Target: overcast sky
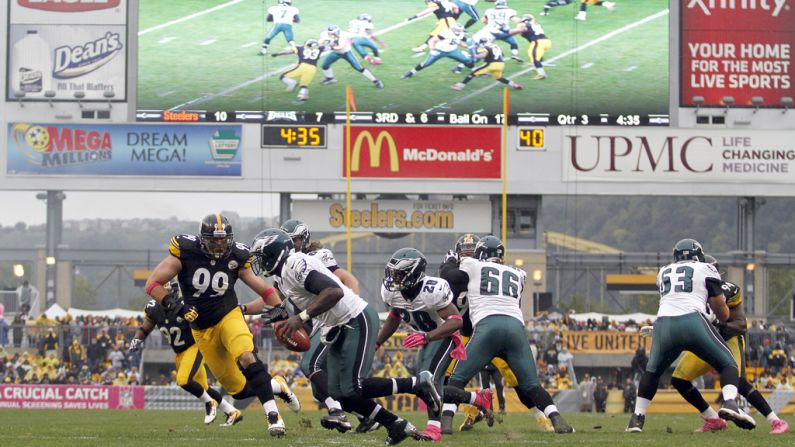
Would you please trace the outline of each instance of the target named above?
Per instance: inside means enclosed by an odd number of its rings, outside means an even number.
[[[237,212],[241,217],[272,217],[279,212],[278,194],[267,194],[198,193],[194,194],[180,193],[67,192],[63,208],[63,220],[76,220],[88,218],[128,219],[135,218],[158,217],[167,218],[174,216],[181,219],[198,221],[209,213],[224,210]],[[0,215],[0,225],[9,226],[21,221],[30,224],[41,224],[46,222],[46,206],[44,202],[36,199],[37,191],[0,191],[0,201],[2,208]]]

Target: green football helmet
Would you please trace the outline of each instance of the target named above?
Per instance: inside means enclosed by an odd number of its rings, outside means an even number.
[[[285,259],[293,252],[294,248],[293,242],[289,235],[281,229],[275,228],[271,228],[262,231],[256,235],[251,247],[251,252],[254,257],[253,269],[255,273],[270,276],[278,274],[277,270]]]
[[[500,239],[494,236],[489,235],[482,238],[476,244],[474,257],[477,259],[492,262],[502,263],[505,252],[505,247]]]
[[[303,221],[296,219],[291,219],[286,221],[281,225],[281,229],[289,235],[294,242],[294,246],[297,238],[301,241],[299,251],[306,253],[310,242],[310,232],[308,226]]]
[[[673,253],[674,261],[677,262],[685,260],[694,260],[702,262],[705,262],[705,258],[702,246],[699,242],[693,239],[688,238],[680,240],[676,243],[673,249]]]
[[[425,275],[425,270],[427,265],[427,261],[425,257],[419,250],[412,248],[402,248],[394,253],[385,268],[385,276],[383,282],[386,289],[392,291],[399,291],[411,289],[421,282]]]

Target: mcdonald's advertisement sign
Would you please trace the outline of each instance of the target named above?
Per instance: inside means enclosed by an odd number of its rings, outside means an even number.
[[[378,126],[352,126],[351,131],[351,176],[363,178],[412,178],[435,179],[463,178],[470,179],[499,179],[501,174],[501,139],[499,127],[402,126],[398,127]],[[346,175],[346,155],[343,149],[342,176]]]

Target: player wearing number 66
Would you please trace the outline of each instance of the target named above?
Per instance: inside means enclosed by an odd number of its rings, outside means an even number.
[[[171,239],[168,256],[160,262],[147,280],[146,292],[169,313],[178,308],[179,301],[162,286],[176,277],[183,295],[186,305],[195,307],[196,317],[191,323],[192,334],[196,341],[199,350],[211,371],[227,391],[237,399],[256,394],[262,404],[267,416],[269,433],[273,436],[284,436],[285,428],[275,403],[271,378],[265,366],[256,356],[252,336],[242,314],[234,288],[238,278],[261,296],[268,305],[275,306],[281,303],[275,290],[253,272],[251,263],[252,257],[248,247],[243,244],[234,242],[232,227],[228,219],[219,214],[209,214],[202,220],[199,235],[177,235]]]

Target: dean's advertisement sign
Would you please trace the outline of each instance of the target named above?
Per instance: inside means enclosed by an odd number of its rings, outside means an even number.
[[[703,96],[705,106],[719,106],[724,96],[734,97],[734,106],[751,106],[753,96],[762,96],[766,105],[779,106],[781,97],[795,97],[795,68],[792,63],[795,46],[795,0],[689,0],[681,2],[681,105],[694,106],[693,96]]]
[[[7,151],[7,175],[81,175],[92,176],[115,175],[150,176],[241,176],[241,127],[233,125],[192,126],[188,125],[97,125],[26,123],[9,123],[8,128]]]
[[[683,182],[688,183],[795,183],[795,132],[773,134],[763,131],[736,130],[714,131],[696,130],[630,129],[613,130],[580,128],[576,133],[564,132],[563,161],[564,181],[572,182],[579,181]]]
[[[56,410],[73,409],[95,409],[99,410],[122,409],[144,409],[145,395],[143,386],[104,386],[96,385],[92,386],[80,385],[26,385],[6,384],[0,386],[0,409],[52,409]]]
[[[469,201],[403,200],[353,200],[351,204],[351,231],[360,232],[407,233],[426,232],[446,232],[461,233],[466,232],[489,233],[491,229],[491,206],[488,200]],[[293,213],[300,216],[314,231],[329,232],[338,232],[346,229],[346,201],[310,200],[293,201]]]
[[[8,79],[6,96],[8,100],[16,99],[15,92],[25,92],[24,100],[39,99],[48,99],[76,101],[75,92],[82,92],[85,100],[124,100],[126,96],[126,56],[127,52],[126,29],[125,25],[12,25],[9,32],[9,52]],[[113,98],[106,97],[106,92],[113,92]]]
[[[351,130],[351,176],[368,178],[479,179],[501,179],[501,136],[499,127],[457,127],[413,126],[390,127],[386,126],[353,126]],[[342,176],[346,175],[346,160],[343,154]]]

